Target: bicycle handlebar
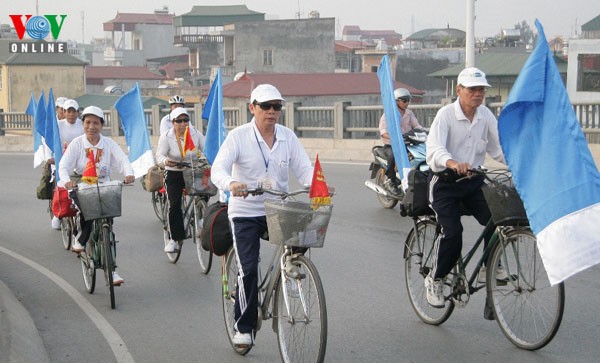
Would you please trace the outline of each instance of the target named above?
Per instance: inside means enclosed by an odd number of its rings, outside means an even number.
[[[306,188],[288,192],[278,190],[262,188],[260,186],[256,188],[248,188],[242,191],[255,196],[257,195],[261,195],[265,193],[281,197],[281,199],[285,199],[289,197],[310,192],[308,188]]]

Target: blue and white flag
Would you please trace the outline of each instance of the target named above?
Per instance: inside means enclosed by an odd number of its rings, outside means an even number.
[[[207,115],[208,122],[204,148],[203,152],[211,165],[212,165],[220,147],[226,138],[226,132],[225,119],[223,109],[223,100],[222,85],[221,70],[218,69],[216,77],[211,87],[202,115]]]
[[[400,179],[404,179],[404,173],[411,168],[403,138],[401,126],[401,117],[394,96],[394,91],[388,55],[384,55],[381,61],[377,73],[380,83],[381,97],[386,118],[387,127],[390,137],[390,141],[397,166]]]
[[[147,174],[149,168],[155,165],[155,162],[150,141],[140,92],[138,83],[134,87],[118,99],[114,106],[118,113],[121,119],[126,141],[129,148],[129,157],[134,173],[135,179]]]
[[[539,250],[551,284],[557,284],[578,272],[600,263],[600,174],[595,164],[548,45],[541,24],[536,20],[539,35],[535,49],[523,67],[511,91],[498,122],[500,141],[517,189],[524,203],[532,231],[536,235]]]
[[[44,160],[44,146],[42,142],[42,136],[35,128],[35,119],[37,104],[34,97],[34,93],[32,91],[30,101],[25,112],[26,114],[31,116],[33,125],[32,130],[32,134],[34,143],[33,148],[34,155],[33,166],[35,168],[42,164]]]
[[[34,150],[34,167],[38,166],[43,162],[51,158],[52,158],[52,152],[48,146],[46,140],[46,131],[47,127],[46,112],[46,107],[45,98],[43,90],[42,90],[36,106],[34,118],[34,134],[36,133],[40,135],[41,141],[41,146]]]
[[[59,129],[58,124],[58,120],[56,114],[56,109],[52,87],[49,92],[49,97],[47,106],[46,117],[46,141],[51,150],[53,151],[55,163],[55,169],[58,170],[59,168],[60,161],[62,157],[63,146],[61,141]],[[56,174],[56,179],[58,182],[59,178],[58,173],[54,173]]]

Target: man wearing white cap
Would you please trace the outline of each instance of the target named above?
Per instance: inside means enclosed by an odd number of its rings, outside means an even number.
[[[64,108],[63,110],[64,102],[68,99],[65,97],[59,97],[55,100],[56,114],[57,120],[60,120],[64,118]]]
[[[277,88],[267,84],[260,84],[251,93],[249,108],[254,117],[249,123],[240,126],[229,132],[214,161],[211,172],[213,182],[219,189],[231,192],[228,211],[237,258],[240,267],[235,305],[235,334],[232,342],[238,346],[247,346],[253,343],[253,333],[257,319],[258,293],[257,285],[260,238],[267,230],[264,203],[265,196],[249,196],[246,188],[255,188],[260,184],[267,189],[288,190],[289,172],[293,173],[300,184],[309,185],[312,180],[313,167],[308,156],[293,131],[278,123],[282,109],[284,100]]]
[[[427,149],[426,159],[431,171],[429,189],[429,201],[436,214],[437,221],[442,227],[441,237],[434,241],[437,245],[434,249],[437,253],[432,270],[425,280],[428,304],[438,308],[444,307],[445,303],[442,280],[450,271],[460,256],[462,245],[462,226],[459,206],[461,202],[468,209],[481,225],[486,225],[491,215],[482,193],[483,177],[478,176],[456,183],[457,179],[469,174],[469,170],[483,165],[487,153],[495,160],[506,163],[499,141],[496,117],[483,103],[488,85],[484,72],[476,68],[466,68],[458,75],[456,92],[459,98],[453,103],[445,106],[439,110],[431,126],[426,145]],[[485,236],[486,244],[491,236]],[[483,272],[483,282],[485,282],[485,272]],[[480,282],[482,273],[477,277]]]

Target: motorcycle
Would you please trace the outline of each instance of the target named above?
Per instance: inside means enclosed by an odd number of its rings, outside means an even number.
[[[373,146],[372,151],[374,159],[371,163],[369,169],[371,173],[370,179],[374,179],[374,181],[369,180],[365,181],[365,186],[376,193],[379,201],[385,209],[393,209],[404,196],[403,188],[399,188],[399,193],[394,193],[386,184],[387,179],[386,172],[388,168],[387,163],[386,146]],[[418,168],[421,170],[427,170],[426,157],[426,148],[425,144],[428,132],[423,129],[413,129],[403,135],[405,145],[411,168]],[[396,167],[396,174],[399,179],[398,171]]]

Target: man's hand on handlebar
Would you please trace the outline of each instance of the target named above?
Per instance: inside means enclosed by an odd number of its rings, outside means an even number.
[[[248,195],[248,187],[246,184],[234,181],[230,183],[229,188],[230,191],[233,197],[242,197],[246,198]]]
[[[457,175],[469,175],[470,173],[471,166],[469,163],[465,163],[457,162],[451,159],[447,161],[446,166],[451,169],[455,171]]]

